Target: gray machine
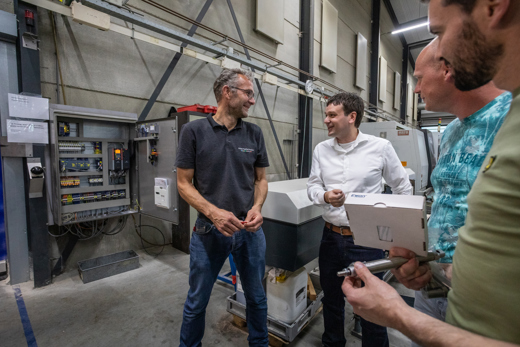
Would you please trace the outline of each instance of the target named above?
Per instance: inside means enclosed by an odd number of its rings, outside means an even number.
[[[428,180],[430,175],[429,168],[428,154],[424,134],[419,130],[408,127],[394,121],[387,121],[383,122],[379,122],[361,123],[360,130],[364,133],[379,137],[384,138],[390,141],[403,165],[406,168],[410,168],[415,174],[415,182],[414,191],[416,195],[422,195],[428,186]]]
[[[262,210],[262,214],[264,218],[263,228],[266,239],[266,265],[293,271],[298,269],[318,257],[321,237],[324,223],[321,217],[323,211],[321,207],[315,206],[307,197],[307,178],[302,179],[290,180],[269,183],[268,194]]]

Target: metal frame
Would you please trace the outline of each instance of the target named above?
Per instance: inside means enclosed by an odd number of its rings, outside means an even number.
[[[140,115],[138,121],[144,121],[151,110],[151,109],[172,73],[181,57],[182,57],[182,53],[177,52],[175,55],[160,80]],[[201,22],[210,6],[213,0],[207,0],[196,19],[197,22]],[[197,25],[192,25],[187,35],[193,37],[194,34],[198,27]],[[184,41],[181,45],[181,49],[185,48],[188,45]]]
[[[30,281],[29,254],[27,233],[27,220],[25,200],[24,177],[24,170],[22,158],[8,157],[2,157],[2,163],[4,194],[4,201],[10,200],[4,205],[5,217],[6,235],[10,282],[12,285]]]
[[[24,164],[26,196],[28,227],[28,238],[31,252],[33,267],[34,286],[38,288],[50,284],[52,279],[49,246],[48,227],[46,223],[42,223],[47,219],[47,196],[50,192],[43,189],[43,196],[38,198],[30,198],[29,193],[30,182],[29,181],[29,172],[27,166],[27,161],[31,159],[24,158]],[[44,168],[48,162],[48,146],[34,146],[34,157],[39,158]]]
[[[298,97],[298,153],[300,178],[308,177],[310,173],[312,160],[312,136],[313,114],[313,99],[309,98],[305,95],[300,94]],[[314,29],[314,0],[300,0],[300,31],[301,35],[300,42],[300,69],[313,75]],[[306,82],[309,77],[301,72],[299,77],[302,82]]]
[[[178,208],[179,219],[177,225],[172,224],[172,246],[177,249],[189,254],[190,238],[191,236],[190,231],[193,226],[190,220],[190,206],[180,195],[177,190]],[[205,114],[194,112],[185,111],[183,112],[176,113],[172,116],[176,121],[177,134],[180,134],[182,127],[190,121],[190,115],[199,116],[205,116]]]
[[[410,56],[410,48],[407,44],[403,46],[403,52],[401,82],[401,95],[400,112],[401,122],[404,124],[406,121],[406,119],[408,96],[407,86],[408,82],[408,65],[409,59],[405,58]]]
[[[250,60],[250,58],[245,58],[239,55],[229,54],[228,50],[205,42],[182,33],[144,18],[140,15],[132,13],[106,2],[99,0],[82,0],[82,4],[117,18],[142,27],[174,39],[204,50],[215,55],[224,56],[232,60],[236,61],[257,71],[266,72],[269,68],[265,64]],[[276,70],[270,69],[269,73],[291,84],[295,84],[303,90],[305,89],[305,83],[296,78]],[[332,93],[325,91],[323,95],[332,96]],[[316,92],[320,92],[318,88],[315,88]]]
[[[159,46],[175,52],[179,52],[183,54],[208,63],[221,66],[221,60],[215,58],[215,56],[225,56],[231,60],[237,61],[242,64],[249,66],[246,61],[236,52],[232,54],[225,49],[219,49],[216,55],[214,49],[217,44],[213,42],[206,45],[204,49],[204,53],[185,48],[181,51],[181,47],[161,38],[140,32],[132,28],[128,28],[112,22],[109,30],[150,44]],[[314,88],[314,92],[310,94],[306,94],[304,90],[304,84],[289,75],[270,69],[280,64],[270,65],[261,62],[254,62],[255,66],[258,70],[254,77],[260,78],[263,72],[269,70],[271,74],[281,78],[277,83],[278,86],[296,93],[298,93],[319,101],[324,102],[326,97],[331,97],[334,93],[328,90],[323,90],[323,95],[319,86]],[[69,7],[47,0],[25,0],[27,2],[60,14],[68,17],[72,16]],[[365,118],[374,119],[371,115],[387,120],[393,120],[394,116],[381,109],[377,109],[374,111],[366,110]],[[341,91],[339,87],[331,86],[336,90]],[[111,7],[118,10],[120,9],[116,7]],[[309,78],[316,78],[313,75]],[[126,16],[126,9],[124,13]]]
[[[372,0],[372,14],[371,37],[371,47],[370,70],[369,102],[370,104],[369,110],[377,112],[378,102],[378,85],[379,63],[380,34],[380,20],[381,4],[381,0]]]
[[[271,127],[277,146],[279,152],[287,175],[288,179],[291,179],[291,174],[286,162],[276,131],[261,87],[261,84],[256,77],[255,80],[259,94]],[[236,29],[240,38],[240,41],[244,44],[245,42],[235,13],[232,5],[231,0],[227,0],[228,6],[230,10]],[[251,58],[247,49],[248,48],[244,48],[245,53],[248,61],[251,61]],[[255,72],[255,67],[251,66],[252,71]],[[269,73],[275,75],[271,70]],[[267,66],[264,70],[267,71]]]
[[[391,3],[390,0],[383,0],[385,6],[390,16],[395,29],[397,29],[396,30],[405,25],[399,24],[395,12]],[[407,45],[406,39],[402,33],[400,33],[396,35],[398,35],[400,39],[403,46]]]
[[[27,32],[31,32],[26,25],[25,20],[25,11],[28,10],[33,12],[34,16],[34,25],[32,34],[37,38],[38,36],[38,12],[36,6],[20,1],[15,1],[15,12],[17,16],[18,24],[19,28],[17,44],[17,48],[19,59],[18,69],[19,87],[20,93],[26,93],[36,95],[41,95],[40,70],[40,61],[39,50],[35,50],[23,47],[22,35]]]

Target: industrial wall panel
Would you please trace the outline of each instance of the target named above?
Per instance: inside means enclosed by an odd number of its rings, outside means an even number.
[[[0,126],[2,136],[7,136],[6,124],[6,120],[8,116],[8,93],[18,93],[18,76],[17,72],[16,49],[15,44],[6,42],[0,40],[0,111],[1,121]]]
[[[322,18],[321,59],[321,66],[333,72],[336,72],[337,66],[338,22],[338,10],[330,4],[327,0],[323,0]]]
[[[412,89],[412,85],[409,83],[408,82],[406,87],[407,99],[407,103],[406,116],[412,118],[413,116],[413,102],[414,104]]]
[[[413,120],[417,121],[418,115],[418,108],[417,110],[418,103],[418,94],[414,93],[412,87],[410,87],[410,89],[413,95],[413,106],[412,104],[413,110]]]
[[[385,58],[381,57],[380,58],[379,79],[379,100],[383,102],[386,102],[386,97],[387,77],[387,62]]]
[[[26,216],[25,201],[24,180],[17,181],[17,179],[24,176],[23,162],[22,158],[12,158],[4,157],[2,160],[4,195],[4,202],[9,198],[9,203],[4,205],[5,209],[5,225],[7,232],[7,250],[9,267],[10,285],[18,284],[30,280],[29,257]]]
[[[3,11],[0,11],[0,40],[4,40],[12,43],[16,42],[17,34],[17,24],[16,15],[14,14]]]
[[[355,85],[361,89],[366,90],[367,80],[367,65],[368,47],[367,40],[362,34],[358,32],[357,37],[357,41],[356,64],[356,78]]]
[[[394,72],[394,77],[395,75],[394,82],[394,99],[393,108],[398,110],[400,109],[401,89],[401,77],[400,73],[396,72]]]
[[[284,1],[276,0],[256,0],[256,30],[276,41],[278,43],[284,44]]]

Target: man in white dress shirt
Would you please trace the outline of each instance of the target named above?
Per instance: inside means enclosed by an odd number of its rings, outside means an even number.
[[[328,135],[333,138],[319,143],[314,150],[311,173],[307,184],[309,199],[315,204],[324,208],[323,218],[325,222],[319,255],[320,281],[324,292],[323,309],[325,331],[322,336],[323,347],[345,346],[346,342],[344,331],[344,296],[340,286],[344,280],[335,274],[354,261],[368,261],[383,258],[384,254],[382,250],[358,246],[354,245],[352,234],[344,207],[345,196],[351,192],[374,193],[382,193],[382,177],[395,194],[412,194],[412,188],[407,174],[389,141],[360,132],[359,128],[364,112],[363,100],[359,96],[352,93],[338,93],[327,101],[325,124],[328,130]],[[362,346],[384,347],[389,345],[386,328],[361,319]]]

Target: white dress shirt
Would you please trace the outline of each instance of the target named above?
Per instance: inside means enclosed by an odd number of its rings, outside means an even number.
[[[334,207],[324,201],[325,192],[335,189],[341,189],[346,196],[351,192],[372,193],[378,194],[382,192],[382,178],[384,178],[395,194],[411,195],[412,187],[407,174],[391,144],[388,140],[359,132],[357,138],[350,146],[343,146],[337,142],[336,138],[323,141],[316,146],[314,151],[311,171],[307,186],[308,197],[315,205],[324,206],[323,220],[337,226],[350,226],[344,207]]]

